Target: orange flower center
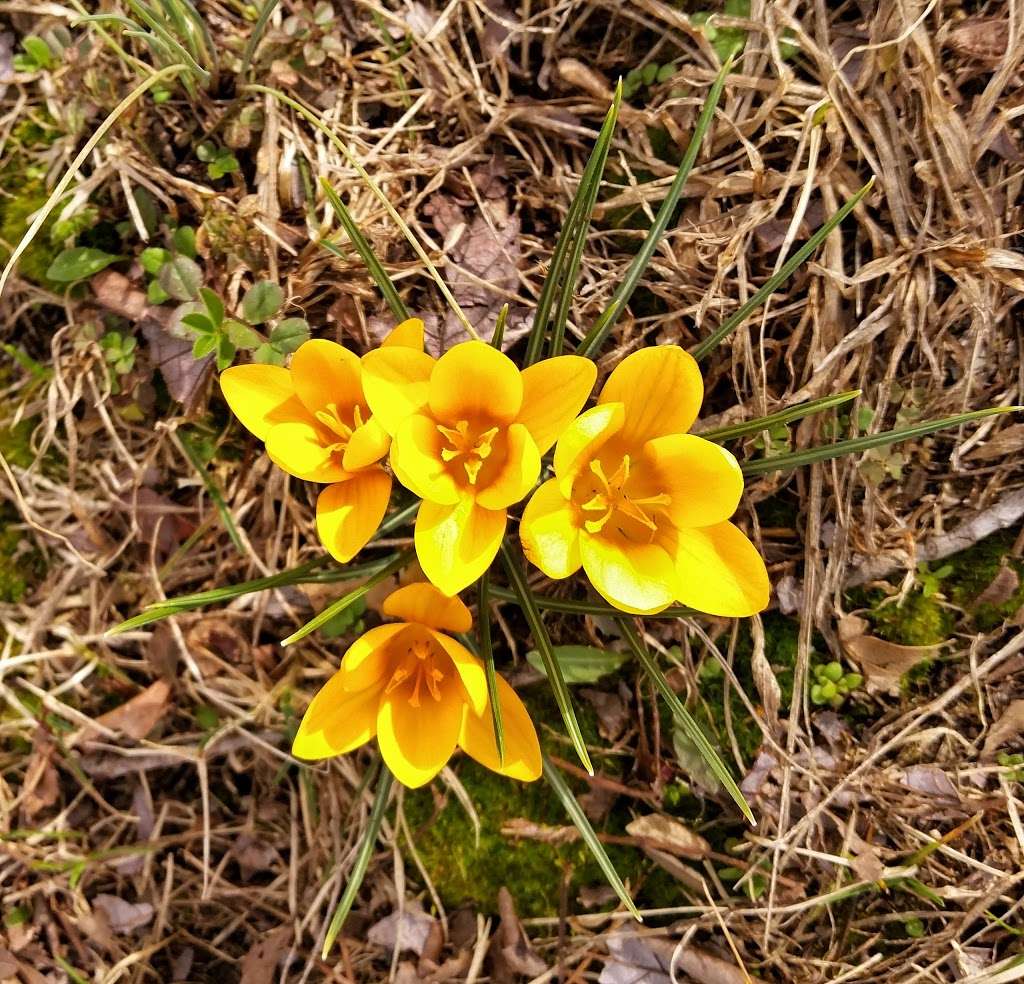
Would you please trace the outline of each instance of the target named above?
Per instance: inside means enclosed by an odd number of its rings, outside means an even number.
[[[442,698],[440,687],[445,675],[439,664],[438,654],[427,640],[417,639],[408,646],[406,660],[395,669],[385,689],[385,694],[390,694],[399,687],[404,685],[407,690],[407,698],[410,705],[419,708],[421,701],[421,692],[425,691],[436,702],[440,702]]]
[[[589,466],[589,475],[582,473],[574,488],[574,498],[586,498],[579,506],[584,516],[584,528],[591,533],[601,532],[611,520],[616,530],[629,539],[641,542],[651,542],[657,530],[656,513],[659,508],[669,505],[671,500],[668,494],[641,495],[630,491],[631,460],[629,454],[624,454],[612,474],[608,476],[600,459],[593,459]]]
[[[493,450],[493,445],[499,431],[497,426],[484,429],[471,427],[469,420],[456,421],[456,426],[452,427],[441,424],[435,425],[447,444],[441,450],[442,461],[449,464],[454,463],[460,464],[469,483],[475,486],[481,469]]]
[[[358,404],[352,408],[352,424],[347,423],[343,418],[337,404],[332,403],[315,413],[315,417],[318,423],[322,426],[321,439],[326,450],[339,457],[343,455],[352,436],[353,432],[364,424],[363,412]]]

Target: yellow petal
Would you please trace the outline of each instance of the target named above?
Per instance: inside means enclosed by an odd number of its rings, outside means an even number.
[[[460,643],[442,632],[431,632],[433,638],[446,652],[451,659],[465,690],[471,709],[476,713],[481,713],[486,709],[488,700],[486,677],[483,663]]]
[[[268,434],[275,425],[290,421],[309,421],[309,415],[295,393],[289,371],[281,367],[253,364],[230,367],[221,373],[219,382],[225,399],[233,413],[249,431],[262,440],[266,440]]]
[[[411,318],[401,323],[388,334],[381,343],[382,346],[396,346],[412,348],[422,352],[424,348],[424,322],[418,318]]]
[[[429,695],[422,695],[418,708],[409,702],[409,687],[400,687],[382,698],[377,719],[378,740],[385,763],[400,782],[411,788],[422,786],[436,775],[447,762],[456,747],[465,703],[461,686],[450,678],[442,682],[440,688],[441,700],[436,701]]]
[[[737,461],[729,451],[711,442],[690,434],[673,434],[651,440],[643,447],[642,470],[651,469],[652,493],[665,492],[672,498],[667,511],[676,527],[703,527],[723,522],[736,511],[743,489],[743,476]]]
[[[497,686],[501,707],[505,749],[504,763],[499,760],[490,707],[486,706],[479,714],[467,705],[464,715],[458,743],[463,750],[482,765],[498,773],[523,781],[533,781],[541,775],[542,769],[541,753],[536,731],[527,711],[517,694],[502,677],[497,676]]]
[[[478,579],[489,567],[499,548],[506,524],[505,509],[493,511],[482,508],[469,498],[462,498],[456,505],[439,505],[426,501],[421,504],[415,526],[415,544],[418,559],[425,575],[445,594],[454,595]]]
[[[361,369],[359,357],[337,343],[324,339],[313,339],[302,344],[293,355],[290,367],[292,381],[295,391],[309,412],[314,414],[333,403],[347,418],[349,409],[364,402],[361,381]]]
[[[676,568],[671,555],[658,543],[643,544],[627,541],[624,537],[604,532],[594,535],[583,530],[580,534],[580,551],[583,567],[593,586],[610,604],[624,611],[636,614],[653,614],[671,605],[676,599]]]
[[[385,615],[410,623],[416,623],[434,629],[455,632],[468,632],[472,626],[472,617],[470,611],[458,597],[448,597],[429,582],[418,582],[399,588],[384,600],[381,610]]]
[[[664,345],[645,348],[630,354],[615,368],[604,385],[599,398],[599,404],[618,402],[625,406],[625,417],[621,436],[627,443],[638,447],[651,438],[687,431],[695,420],[703,398],[703,383],[697,363],[691,355],[677,345]]]
[[[410,627],[404,623],[388,623],[370,629],[354,641],[343,656],[339,673],[344,689],[351,691],[362,690],[371,687],[384,685],[398,658],[395,654],[402,653],[403,635]]]
[[[523,424],[514,423],[507,430],[503,441],[505,458],[496,474],[490,478],[485,487],[479,487],[477,494],[477,504],[487,509],[502,509],[514,504],[524,497],[536,484],[540,471],[541,463],[539,451],[527,428]]]
[[[770,585],[764,561],[748,538],[733,524],[725,522],[698,529],[679,530],[676,551],[677,598],[684,604],[710,614],[733,617],[747,616],[763,610],[769,603]]]
[[[377,462],[389,451],[391,441],[390,437],[380,424],[372,418],[354,430],[345,448],[342,464],[347,471],[354,472]]]
[[[624,407],[617,403],[608,403],[591,408],[577,417],[563,433],[557,443],[553,460],[554,471],[566,498],[570,495],[573,482],[581,469],[585,467],[603,445],[621,429],[624,419]]]
[[[429,400],[432,413],[441,422],[452,425],[460,420],[511,423],[520,411],[523,397],[523,384],[519,370],[509,358],[491,346],[481,341],[469,341],[455,345],[437,361],[430,379]]]
[[[390,461],[395,474],[404,486],[424,500],[442,504],[455,504],[460,498],[459,487],[441,456],[444,440],[434,420],[425,414],[415,413],[406,418],[400,425],[392,443]]]
[[[572,422],[585,403],[594,385],[597,371],[595,364],[589,359],[568,355],[545,360],[522,370],[523,394],[522,406],[517,419],[530,431],[541,455],[545,454]]]
[[[576,512],[570,501],[560,492],[558,480],[552,479],[542,484],[527,503],[520,526],[520,536],[526,558],[548,576],[557,579],[568,577],[580,568],[581,563]]]
[[[286,472],[301,479],[322,483],[340,482],[346,479],[348,474],[333,454],[323,446],[319,432],[309,423],[277,423],[266,437],[266,449],[271,460]]]
[[[376,731],[380,693],[376,688],[370,688],[352,692],[344,688],[340,673],[336,673],[316,695],[304,715],[292,745],[292,754],[302,759],[317,760],[345,753],[363,744],[372,738]]]
[[[316,506],[316,526],[318,535],[325,548],[339,563],[347,563],[363,548],[377,530],[386,512],[390,497],[392,481],[391,476],[379,468],[368,468],[357,473],[345,481],[331,485],[320,493]]]
[[[365,396],[373,415],[388,433],[393,436],[404,419],[427,405],[430,379],[435,360],[425,353],[408,347],[394,345],[370,351],[362,359],[362,384]]]

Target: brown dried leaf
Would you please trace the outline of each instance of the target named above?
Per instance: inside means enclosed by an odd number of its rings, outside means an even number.
[[[256,942],[252,948],[247,951],[241,962],[241,975],[239,984],[272,984],[277,978],[278,965],[288,949],[293,932],[289,926],[282,925]]]
[[[988,586],[974,599],[974,607],[985,605],[999,606],[1006,603],[1016,592],[1020,585],[1020,578],[1013,566],[1002,566]]]
[[[1009,41],[1009,21],[1005,18],[970,18],[963,21],[949,32],[948,44],[961,55],[987,63],[996,63],[1005,55]]]
[[[612,932],[605,940],[611,958],[602,970],[598,984],[673,984],[684,979],[683,974],[697,984],[763,984],[760,978],[754,977],[731,961],[725,960],[702,948],[690,946],[680,948],[671,940],[637,936],[625,930]]]
[[[954,784],[943,770],[933,765],[914,765],[909,767],[904,771],[903,784],[914,791],[927,795],[959,800],[960,796]]]
[[[125,935],[151,923],[155,913],[154,907],[149,902],[130,903],[116,896],[107,894],[99,894],[92,901],[92,908],[104,914],[112,931],[118,934]]]
[[[171,687],[165,680],[158,680],[123,704],[96,719],[97,723],[111,730],[118,731],[135,739],[142,739],[153,730],[169,709]],[[96,733],[87,728],[84,737],[94,737]]]
[[[146,294],[121,273],[108,269],[95,274],[90,280],[90,284],[97,300],[104,308],[132,321],[137,321],[141,319],[148,305]]]
[[[513,984],[517,975],[534,978],[548,971],[547,965],[532,949],[517,914],[513,898],[505,887],[500,887],[497,898],[500,921],[490,949],[492,964],[492,979],[498,984]]]
[[[630,719],[629,711],[623,699],[617,694],[590,688],[581,688],[580,693],[596,711],[599,734],[608,741],[615,741],[623,734]]]
[[[409,904],[401,911],[396,911],[378,922],[368,930],[367,939],[372,943],[390,950],[411,951],[418,956],[422,955],[436,920],[427,914],[417,904]]]
[[[213,364],[212,356],[197,360],[192,355],[192,344],[189,340],[171,335],[162,322],[153,317],[153,309],[149,309],[141,324],[142,333],[149,347],[150,360],[155,368],[160,371],[171,397],[183,405],[185,412],[189,413],[196,409],[201,401],[206,382],[212,372]]]
[[[1009,704],[999,718],[990,728],[979,756],[983,762],[993,760],[997,750],[1018,736],[1024,734],[1024,699],[1016,699]]]
[[[650,814],[635,819],[626,825],[626,830],[629,835],[647,842],[653,847],[684,857],[695,859],[707,857],[711,849],[707,841],[676,819],[659,814]]]
[[[59,777],[52,760],[55,748],[50,736],[41,728],[34,734],[32,755],[27,768],[23,784],[24,795],[23,808],[27,817],[32,818],[43,809],[53,805],[57,800],[59,793]]]
[[[839,639],[849,657],[859,665],[864,675],[866,688],[869,693],[898,695],[901,676],[944,644],[929,646],[904,646],[865,634],[870,623],[865,620],[853,615],[841,618],[838,627]]]

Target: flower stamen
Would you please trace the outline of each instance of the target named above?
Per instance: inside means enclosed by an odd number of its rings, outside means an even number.
[[[460,458],[467,478],[471,485],[475,485],[484,462],[493,451],[493,443],[498,433],[499,427],[492,427],[475,436],[471,435],[469,422],[465,420],[458,420],[454,428],[437,423],[437,429],[445,439],[449,446],[441,449],[440,453],[443,461],[449,463]]]
[[[654,534],[657,530],[657,524],[650,514],[652,510],[669,505],[672,499],[665,493],[639,498],[629,496],[624,488],[630,477],[631,465],[630,455],[625,454],[614,473],[608,478],[600,461],[595,459],[590,462],[590,470],[599,482],[598,489],[589,500],[581,504],[579,508],[586,512],[600,514],[593,518],[584,520],[584,528],[591,533],[600,532],[616,512],[640,524]]]

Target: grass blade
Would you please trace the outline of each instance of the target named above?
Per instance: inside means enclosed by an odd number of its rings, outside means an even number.
[[[495,326],[491,341],[491,346],[501,352],[504,333],[510,308],[508,303],[504,303],[500,309],[497,317]]]
[[[649,651],[629,618],[619,616],[617,620],[626,641],[668,705],[679,724],[706,763],[728,792],[745,817],[753,825],[757,824],[751,810],[728,768],[710,742],[699,725],[682,703],[678,696],[671,687],[653,655]]]
[[[352,244],[360,256],[396,319],[400,322],[409,319],[409,313],[394,284],[355,221],[337,193],[326,179],[322,178],[320,183]]]
[[[224,526],[233,544],[240,553],[244,553],[245,548],[228,506],[219,488],[214,480],[209,474],[196,449],[190,437],[181,429],[175,432],[179,442],[187,458],[199,476],[207,492],[213,500]]]
[[[279,0],[264,0],[258,16],[244,50],[241,66],[239,73],[239,78],[246,79],[255,53],[271,15],[278,5]]]
[[[707,440],[718,442],[729,440],[767,430],[781,424],[786,424],[849,402],[861,395],[861,389],[834,394],[817,400],[805,402],[775,413],[747,421],[698,433],[697,436]]]
[[[801,451],[748,462],[741,466],[744,475],[749,476],[787,470],[822,461],[931,434],[937,431],[999,414],[1023,411],[1023,406],[989,408],[922,423],[909,427],[851,439]]]
[[[478,583],[478,638],[479,648],[485,667],[485,674],[499,761],[504,765],[505,747],[502,713],[497,684],[497,676],[495,668],[491,635],[489,597],[489,573],[485,573]]]
[[[604,602],[583,600],[555,598],[537,594],[531,592],[531,596],[538,609],[567,614],[607,616],[620,616],[623,612]],[[698,613],[693,609],[683,606],[672,606],[656,614],[644,616],[647,618],[677,618],[688,617]],[[515,592],[501,587],[490,586],[490,596],[502,601],[518,602],[519,598]]]
[[[552,257],[549,271],[542,288],[527,344],[523,366],[529,366],[540,358],[552,308],[557,296],[559,304],[552,328],[550,352],[553,356],[561,354],[568,311],[576,281],[592,213],[604,171],[622,99],[622,84],[621,79],[616,88],[613,99],[571,204]]]
[[[729,56],[718,73],[701,110],[691,139],[675,177],[648,233],[608,306],[598,318],[578,348],[576,354],[592,358],[596,356],[612,327],[624,310],[634,291],[672,217],[705,135],[709,127],[733,62]]]
[[[365,831],[343,893],[329,925],[320,957],[326,959],[350,911],[366,873],[376,840],[380,831],[394,781],[394,775],[382,763],[382,770],[375,793],[366,831]]]
[[[704,357],[743,322],[752,312],[763,304],[772,293],[792,275],[856,206],[873,187],[875,180],[873,176],[859,191],[833,214],[783,265],[761,288],[711,335],[692,350],[693,357],[700,359]]]
[[[593,767],[575,713],[570,695],[536,604],[525,580],[523,564],[517,564],[507,545],[503,544],[501,548],[501,558],[514,593],[534,637],[535,645],[543,661],[549,682],[570,738],[582,763],[589,774],[593,776]]]
[[[561,773],[544,754],[543,759],[543,773],[546,780],[558,797],[580,834],[582,839],[594,857],[609,883],[625,906],[637,921],[643,921],[640,915],[584,811],[576,799]]]
[[[414,554],[410,548],[392,556],[391,560],[362,584],[331,604],[293,633],[281,641],[282,648],[299,641],[315,631],[338,614],[363,597],[376,585],[408,564]]]

